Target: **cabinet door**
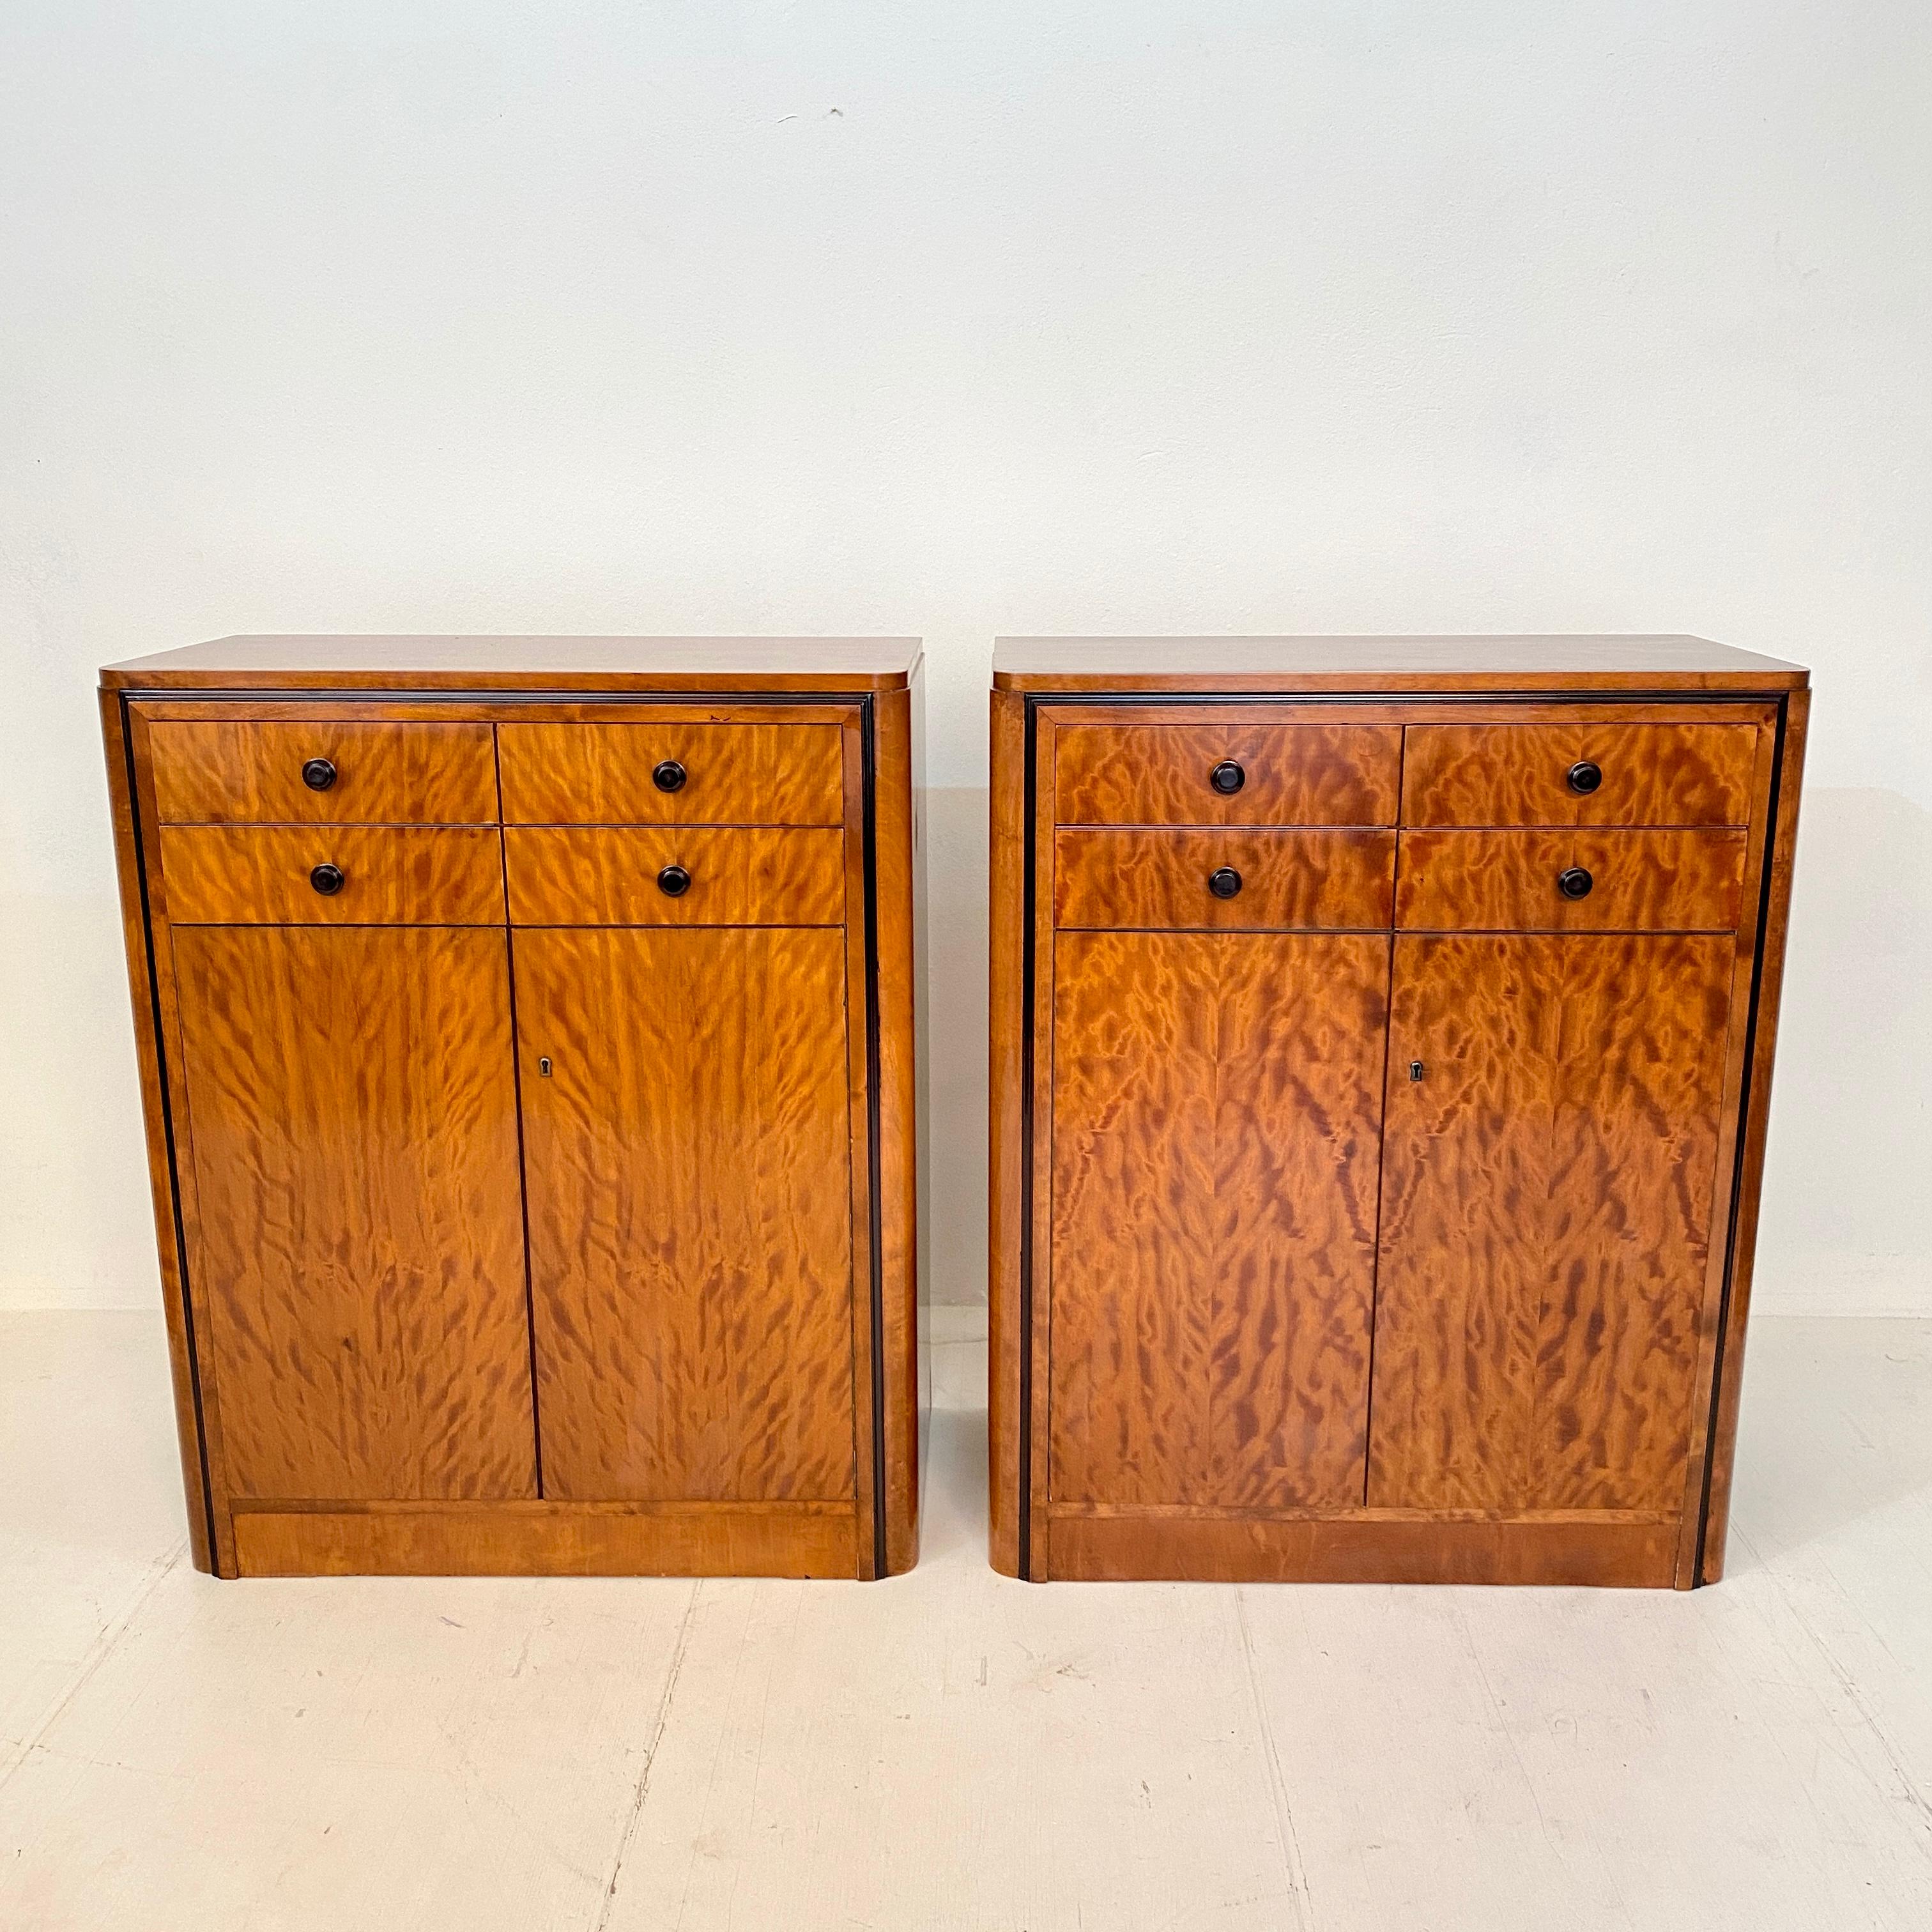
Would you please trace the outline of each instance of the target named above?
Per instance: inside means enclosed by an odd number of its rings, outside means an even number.
[[[1056,1502],[1269,1508],[1360,1504],[1364,1475],[1377,1173],[1390,939],[1385,935],[1063,932],[1054,953],[1050,1490]]]
[[[508,1498],[535,1495],[535,1456],[506,934],[500,929],[262,927],[178,927],[173,940],[196,1199],[196,1259],[211,1324],[205,1340],[230,1493],[248,1499],[357,1501]]]
[[[842,928],[520,929],[514,944],[544,1492],[581,1500],[802,1501],[849,1498],[854,1492],[850,1111],[845,999],[845,936]]]
[[[1728,935],[1400,936],[1396,942],[1375,1342],[1370,1504],[1425,1508],[1678,1510],[1681,1507],[1709,1240],[1733,943]]]

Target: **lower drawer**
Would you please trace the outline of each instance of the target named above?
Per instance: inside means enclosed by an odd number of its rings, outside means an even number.
[[[1736,928],[1740,915],[1745,848],[1743,831],[1582,831],[1404,830],[1401,838],[1396,898],[1396,924],[1404,929],[1517,932],[1605,931],[1726,932]]]
[[[1062,928],[1250,930],[1359,930],[1388,928],[1390,920],[1396,833],[1377,829],[1063,830],[1054,839],[1054,922]]]
[[[160,833],[160,868],[168,918],[176,925],[501,925],[505,915],[500,836],[494,826],[440,828],[351,826],[315,827],[164,826]]]
[[[845,836],[841,829],[729,828],[512,828],[505,833],[511,922],[521,926],[839,925],[844,919]]]

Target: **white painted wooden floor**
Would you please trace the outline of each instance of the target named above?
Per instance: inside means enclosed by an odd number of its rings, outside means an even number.
[[[938,1343],[924,1560],[909,1578],[880,1586],[757,1582],[387,1581],[220,1584],[194,1574],[184,1554],[158,1318],[55,1313],[0,1316],[0,1928],[459,1929],[460,1932],[816,1928],[1319,1928],[1319,1932],[1923,1928],[1932,1926],[1932,1323],[1763,1319],[1753,1336],[1730,1580],[1697,1594],[1408,1589],[1022,1586],[985,1567],[980,1348]]]

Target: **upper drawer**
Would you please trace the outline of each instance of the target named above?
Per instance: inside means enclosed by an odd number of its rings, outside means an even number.
[[[164,824],[490,824],[497,816],[496,780],[490,728],[484,724],[353,722],[320,719],[311,723],[236,722],[154,722],[148,727],[157,812]]]
[[[505,822],[532,824],[838,826],[844,819],[843,730],[831,724],[695,723],[517,723],[498,727]]]
[[[173,924],[382,924],[501,925],[505,914],[500,836],[495,826],[424,829],[352,826],[324,828],[168,826],[160,835],[161,869],[168,917]]]
[[[526,827],[506,831],[506,855],[512,922],[524,926],[838,925],[844,919],[845,836],[837,829],[717,828],[698,830]]]
[[[1470,826],[1730,826],[1749,824],[1758,728],[1753,724],[1608,724],[1423,725],[1408,728],[1404,761],[1402,817],[1405,824]]]
[[[1400,728],[1340,724],[1078,724],[1060,727],[1054,733],[1056,818],[1062,824],[1212,825],[1381,825],[1394,823],[1401,760]]]
[[[1742,830],[1550,831],[1405,830],[1401,835],[1396,921],[1403,928],[1473,931],[1730,931],[1738,925],[1747,836]]]
[[[1384,928],[1390,925],[1396,834],[1384,830],[1067,830],[1056,835],[1054,850],[1054,922],[1063,928],[1259,930]]]

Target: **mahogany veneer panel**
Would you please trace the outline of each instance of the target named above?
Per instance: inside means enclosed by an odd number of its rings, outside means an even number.
[[[1062,824],[1217,825],[1382,825],[1394,823],[1402,764],[1402,734],[1397,728],[1345,724],[1276,725],[1070,725],[1057,734],[1056,802]],[[1216,790],[1209,773],[1227,762],[1240,766],[1244,782],[1232,794]]]
[[[516,925],[653,926],[837,925],[844,918],[846,841],[839,830],[750,828],[687,830],[549,829],[510,826],[504,833],[511,920]],[[689,873],[690,885],[680,896],[668,895],[658,883],[662,870],[675,864]]]
[[[170,826],[160,833],[161,869],[170,916],[176,926],[242,923],[344,926],[379,924],[502,925],[504,917],[503,858],[496,827],[409,829],[348,825],[322,828]],[[344,881],[332,894],[317,891],[311,874],[324,863],[334,866]]]
[[[1744,832],[1562,832],[1403,831],[1395,904],[1397,924],[1406,928],[1580,932],[1623,930],[1730,932],[1738,924],[1748,844]],[[1591,884],[1582,898],[1566,898],[1557,880],[1572,867],[1588,872]]]
[[[1402,818],[1407,825],[1457,826],[1743,826],[1750,819],[1758,728],[1748,725],[1597,723],[1588,724],[1418,725],[1407,732],[1403,767]],[[1594,764],[1601,777],[1595,790],[1580,793],[1570,782],[1570,772],[1581,764]]]
[[[850,1500],[854,1492],[854,1383],[844,943],[837,931],[734,931],[711,932],[523,931],[514,938],[544,1494],[560,1499]]]
[[[219,1366],[226,1474],[233,1496],[278,1498],[512,1498],[536,1494],[506,942],[501,930],[382,929],[334,932],[233,926],[182,931],[175,944],[196,1189],[199,1273],[208,1288],[208,1352]]]
[[[1378,830],[1242,830],[1229,831],[1081,830],[1060,832],[1055,839],[1055,919],[1062,927],[1136,927],[1237,931],[1384,928],[1390,922],[1395,870],[1396,834]],[[1236,872],[1241,884],[1233,897],[1220,898],[1209,889],[1208,878],[1224,867]]]
[[[1029,1577],[1495,1582],[1687,1586],[1720,1576],[1807,700],[1801,668],[1690,638],[1028,640],[999,646],[993,707],[990,1480],[994,1564]],[[1208,776],[1223,758],[1243,766],[1240,785],[1217,794]],[[1220,866],[1240,874],[1224,896],[1207,886]]]
[[[529,824],[838,826],[843,818],[842,733],[833,724],[655,722],[648,724],[507,724],[498,728],[506,822]],[[664,790],[653,781],[653,771],[664,761],[679,764],[686,776],[676,790]]]
[[[918,1542],[922,706],[917,646],[905,640],[230,639],[104,671],[101,706],[193,1554],[216,1574],[734,1574],[874,1577],[910,1567]]]
[[[228,720],[156,723],[151,736],[157,811],[163,824],[490,824],[497,818],[497,782],[491,733],[488,725],[355,722],[320,717],[301,723]],[[314,759],[332,764],[335,775],[325,789],[304,782],[303,767]]]

